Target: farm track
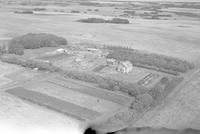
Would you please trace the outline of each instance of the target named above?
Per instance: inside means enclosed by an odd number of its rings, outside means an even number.
[[[184,89],[184,85],[185,86],[191,82],[192,80],[196,79],[196,78],[200,72],[200,70],[198,69],[196,70],[194,70],[190,76],[186,76],[189,78],[185,78],[175,89],[175,90],[170,93],[165,100],[164,104],[162,105],[165,105],[166,104],[174,98],[175,98],[175,97],[179,92],[183,87]]]

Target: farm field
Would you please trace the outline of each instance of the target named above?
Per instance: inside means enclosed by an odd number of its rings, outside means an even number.
[[[16,65],[10,64],[4,62],[0,62],[0,71],[1,69],[0,76],[1,81],[0,84],[1,86],[0,87],[5,87],[11,85],[15,84],[14,83],[18,84],[16,83],[22,83],[22,82],[30,80],[36,78],[40,78],[45,77],[50,74],[48,74],[43,72],[38,71],[40,72],[34,72],[33,70],[21,67]]]
[[[82,118],[79,120],[84,119],[91,119],[95,118],[99,116],[99,113],[97,112],[90,111],[90,110],[85,108],[79,107],[68,102],[64,101],[61,100],[54,97],[50,97],[47,95],[33,91],[30,91],[26,89],[21,87],[16,87],[18,88],[15,88],[7,90],[7,92],[23,99],[26,100],[36,103],[40,104],[38,105],[43,105],[51,109],[58,111],[62,113],[71,115],[73,118],[74,116],[80,119],[76,116],[80,115]],[[78,113],[77,112],[77,111],[82,111]]]
[[[13,86],[15,88],[5,89],[8,94],[8,98],[12,99],[16,99],[20,98],[27,101],[23,102],[24,103],[30,102],[31,107],[38,109],[44,109],[50,109],[51,113],[56,113],[59,115],[66,116],[65,120],[69,122],[70,119],[70,122],[78,121],[76,124],[81,124],[81,123],[89,120],[93,120],[98,117],[98,118],[106,114],[117,110],[123,107],[126,103],[130,101],[130,97],[117,93],[113,93],[104,89],[99,88],[94,90],[95,86],[88,85],[87,83],[81,82],[60,77],[55,76],[41,81],[35,80],[20,85],[23,87],[19,87]],[[14,110],[17,109],[22,110],[27,107],[18,102],[20,101],[16,101],[18,107],[10,107],[10,110],[16,111]],[[62,120],[57,119],[58,126],[64,125]],[[21,117],[24,123],[26,120]],[[41,113],[37,113],[38,115],[43,114]],[[2,114],[5,114],[2,110]],[[24,115],[27,111],[24,111]],[[45,124],[43,125],[46,129]],[[73,118],[72,121],[70,118]],[[38,120],[37,118],[34,120]],[[13,121],[14,119],[10,119]],[[39,104],[39,106],[36,105]]]
[[[53,33],[65,37],[72,42],[77,41],[75,42],[84,41],[89,41],[92,43],[99,43],[106,44],[123,46],[127,46],[144,51],[153,52],[185,59],[192,61],[199,61],[195,58],[199,56],[199,48],[197,44],[199,41],[199,25],[198,21],[186,19],[182,20],[163,20],[133,19],[129,19],[132,23],[128,25],[98,24],[88,24],[77,22],[75,21],[81,18],[88,17],[83,14],[75,14],[71,13],[67,15],[45,15],[23,14],[15,14],[8,9],[12,9],[12,6],[7,9],[0,9],[3,10],[0,15],[1,20],[1,34],[0,34],[2,38],[10,38],[21,35],[27,33],[40,32]],[[98,12],[93,16],[97,15],[98,17]],[[72,28],[76,26],[76,29]],[[187,55],[184,54],[187,53]]]
[[[58,132],[62,133],[62,132],[66,131],[78,134],[80,129],[79,126],[79,122],[74,119],[70,117],[65,116],[61,114],[59,114],[50,110],[38,108],[38,107],[31,105],[25,102],[24,101],[6,93],[2,92],[0,94],[0,106],[1,104],[0,112],[1,126],[5,126],[5,130],[3,127],[1,131],[13,133],[14,131],[18,134],[19,133],[23,134],[28,133],[34,133],[34,131],[37,131],[37,133],[53,133]],[[26,129],[26,132],[23,131]]]
[[[48,79],[45,81],[33,83],[28,83],[24,85],[25,88],[31,90],[39,92],[46,94],[50,96],[53,96],[69,102],[74,103],[80,106],[88,108],[101,113],[107,113],[113,111],[111,110],[116,110],[120,108],[120,105],[123,105],[127,103],[129,99],[127,95],[127,97],[122,95],[114,94],[105,90],[101,89],[100,88],[95,90],[95,86],[90,86],[86,84],[88,83],[81,84],[77,81],[72,80],[63,78],[55,77],[57,78],[52,78]]]
[[[0,104],[0,120],[9,126],[19,129],[27,128],[28,131],[35,127],[38,131],[43,130],[49,134],[68,132],[75,134],[81,134],[83,127],[91,123],[101,123],[99,128],[106,131],[115,131],[120,129],[149,126],[154,128],[163,127],[175,129],[189,128],[199,129],[200,122],[199,115],[199,99],[200,74],[199,70],[200,64],[200,36],[200,3],[184,2],[172,2],[126,1],[103,1],[91,0],[83,1],[48,0],[42,1],[38,0],[32,1],[23,0],[23,1],[16,0],[0,1]],[[15,53],[11,53],[10,48],[15,45],[22,50],[22,55]],[[34,41],[33,37],[39,35],[45,38],[39,38]],[[79,20],[92,20],[85,22]],[[117,21],[113,23],[113,19]]]
[[[8,78],[7,76],[6,78],[6,76],[11,74],[22,69],[22,68],[18,66],[12,65],[6,63],[0,62],[0,80],[1,78],[0,82],[0,86],[2,86],[10,83],[14,80]]]
[[[4,92],[5,91],[5,87],[11,87],[16,84],[19,85],[27,81],[35,79],[41,79],[45,78],[50,75],[46,73],[42,72],[35,72],[29,69],[25,69],[19,66],[14,65],[1,62],[0,66],[1,66],[1,78],[0,87],[1,87],[0,94],[0,117],[1,123],[0,121],[1,126],[5,126],[6,129],[5,132],[10,131],[11,134],[14,130],[17,134],[18,133],[24,134],[24,127],[26,127],[27,131],[25,132],[31,132],[34,125],[35,127],[35,131],[42,132],[57,132],[70,131],[74,133],[78,133],[77,130],[80,130],[78,124],[79,124],[76,120],[71,118],[72,117],[67,117],[48,110],[38,108],[34,106],[32,106],[17,98]],[[56,130],[56,126],[60,128],[60,130]],[[51,127],[52,129],[51,130],[47,129],[47,128]],[[34,114],[32,113],[34,110]]]

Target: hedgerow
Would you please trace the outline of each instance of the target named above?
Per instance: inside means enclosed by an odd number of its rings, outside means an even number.
[[[106,20],[102,18],[88,18],[86,19],[82,19],[78,20],[78,22],[89,23],[107,23],[122,24],[129,24],[130,23],[128,19],[115,18],[109,19],[111,20]]]
[[[194,64],[188,62],[184,60],[182,60],[172,57],[150,53],[145,53],[132,49],[122,47],[108,46],[107,45],[107,50],[108,48],[111,52],[107,55],[107,58],[112,59],[116,59],[120,61],[129,61],[135,66],[137,66],[155,70],[164,72],[172,74],[177,75],[180,73],[184,73],[194,68]]]

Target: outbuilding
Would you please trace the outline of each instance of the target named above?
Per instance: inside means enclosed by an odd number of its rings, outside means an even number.
[[[132,63],[129,61],[122,61],[124,62],[119,62],[119,65],[117,67],[117,71],[120,72],[124,73],[128,73],[132,71],[133,67]]]

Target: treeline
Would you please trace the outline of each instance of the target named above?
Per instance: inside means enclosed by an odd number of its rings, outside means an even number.
[[[34,14],[34,12],[30,10],[25,10],[23,11],[14,11],[14,13],[19,14]]]
[[[0,42],[0,56],[7,52],[7,42]]]
[[[87,82],[95,83],[96,84],[101,88],[107,89],[113,91],[120,91],[131,96],[136,96],[140,94],[142,94],[148,91],[149,90],[145,87],[141,86],[136,83],[132,83],[124,81],[120,81],[110,77],[106,77],[96,74],[92,72],[85,72],[74,70],[68,71],[70,70],[64,70],[64,73],[66,77],[68,77],[79,80]]]
[[[133,109],[139,112],[143,112],[141,111],[146,110],[154,107],[163,102],[166,97],[181,83],[184,79],[183,77],[174,77],[171,79],[169,79],[165,77],[163,77],[160,81],[151,88],[148,91],[141,94],[137,94],[139,95],[135,96],[136,100],[135,100],[130,104],[129,108]],[[166,80],[163,83],[163,81],[165,78]]]
[[[153,104],[154,106],[158,104],[159,103],[161,103],[175,88],[185,79],[182,77],[174,77],[170,79],[169,79],[165,77],[163,77],[158,83],[154,85],[155,86],[151,88],[148,92],[149,95],[151,95],[154,101]]]
[[[1,60],[4,62],[8,62],[8,63],[20,65],[24,67],[33,68],[31,69],[36,68],[38,68],[40,70],[44,70],[54,72],[58,72],[59,70],[59,68],[54,66],[53,66],[51,62],[45,62],[41,60],[35,60],[23,58],[23,57],[19,55],[9,54],[5,54],[1,56]]]
[[[80,11],[76,10],[71,10],[71,13],[80,13]]]
[[[85,6],[93,6],[102,7],[103,5],[99,3],[95,2],[81,2],[78,4]]]
[[[107,23],[122,24],[129,24],[130,23],[128,19],[115,18],[109,19],[111,20],[107,20],[100,18],[88,18],[86,19],[82,19],[78,20],[78,22],[89,23]]]
[[[107,58],[112,58],[120,61],[124,61],[128,60],[129,61],[135,66],[137,66],[155,70],[165,72],[170,74],[177,75],[180,73],[184,73],[194,68],[194,64],[188,62],[183,60],[172,57],[150,53],[146,53],[136,50],[128,48],[123,47],[107,46],[106,48],[112,51],[107,55]]]
[[[149,91],[142,94],[140,94],[136,96],[135,97],[129,105],[128,103],[128,108],[126,109],[122,109],[122,111],[113,116],[118,117],[120,117],[120,120],[127,122],[134,122],[135,119],[136,121],[139,116],[150,110],[151,110],[158,105],[162,103],[171,92],[173,90],[177,87],[177,85],[181,83],[183,80],[183,78],[181,77],[175,77],[169,80],[168,78],[163,77],[155,86],[150,89],[149,90]],[[164,79],[164,83],[163,81]]]
[[[23,55],[24,53],[24,49],[34,49],[44,47],[53,47],[61,45],[67,45],[67,40],[64,38],[56,36],[56,35],[44,33],[32,34],[34,33],[30,33],[25,35],[17,37],[16,37],[11,40],[8,45],[8,52],[12,54]]]

